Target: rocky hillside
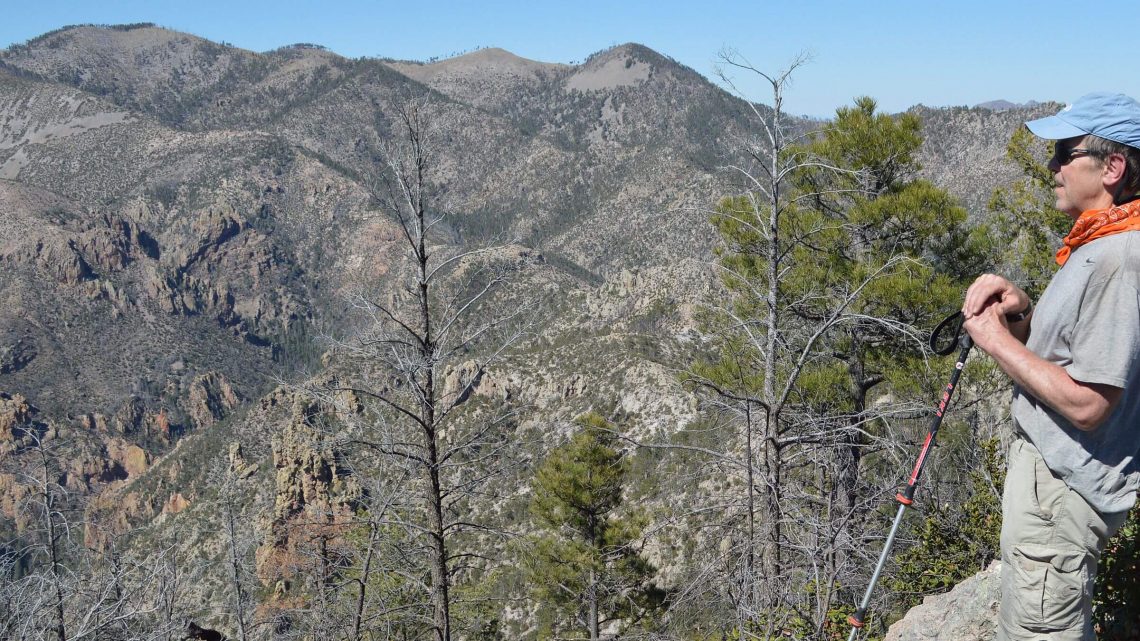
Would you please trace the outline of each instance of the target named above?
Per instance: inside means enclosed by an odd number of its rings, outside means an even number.
[[[401,109],[414,102],[427,114],[435,207],[450,215],[431,232],[432,250],[444,253],[497,244],[496,262],[519,267],[514,283],[534,301],[534,317],[508,353],[475,380],[477,352],[449,364],[449,393],[473,395],[473,414],[510,402],[522,406],[518,433],[534,436],[518,453],[534,459],[583,411],[602,407],[625,418],[633,435],[669,435],[697,415],[676,374],[701,350],[696,317],[716,286],[707,266],[715,244],[707,213],[733,186],[722,168],[741,157],[734,141],[750,128],[748,105],[658,52],[631,43],[599,52],[580,65],[546,64],[492,48],[434,63],[342,58],[318,47],[299,45],[259,54],[150,25],[62,28],[0,53],[0,455],[11,468],[30,462],[32,445],[16,427],[78,444],[67,481],[116,534],[143,523],[178,524],[215,518],[213,478],[226,469],[236,475],[248,505],[262,505],[258,574],[266,591],[285,587],[298,552],[284,532],[317,511],[347,519],[365,490],[349,479],[340,453],[312,430],[322,415],[294,393],[298,386],[331,388],[342,374],[328,361],[337,338],[350,335],[363,323],[353,295],[400,301],[406,264],[398,222],[383,207],[385,162],[399,136]],[[1014,177],[1001,158],[1013,127],[1040,111],[914,108],[927,127],[923,175],[958,196],[979,217],[992,188]],[[0,505],[14,525],[19,482],[1,473]],[[197,532],[177,545],[221,549],[207,533]],[[515,485],[511,501],[525,503],[525,489]]]
[[[1055,113],[1063,106],[1055,103],[1035,104],[1024,108],[1014,108],[998,111],[981,107],[970,108],[958,107],[936,109],[920,106],[910,110],[922,119],[925,139],[921,158],[924,177],[956,195],[976,219],[984,217],[988,200],[996,185],[1008,184],[1020,177],[1016,168],[1005,160],[1006,146],[1013,131],[1026,121]],[[1040,146],[1042,163],[1047,160],[1047,146],[1043,141]]]

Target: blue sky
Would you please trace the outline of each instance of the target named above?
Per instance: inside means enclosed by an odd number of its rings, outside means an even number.
[[[1069,101],[1092,90],[1114,90],[1140,97],[1140,74],[1133,73],[1135,56],[1128,31],[1093,13],[1109,6],[1125,25],[1140,7],[1134,0],[1082,5],[1072,1],[801,0],[797,2],[704,0],[525,2],[499,0],[415,2],[278,0],[274,1],[19,0],[6,3],[0,21],[0,48],[69,24],[149,22],[260,52],[299,42],[317,43],[348,57],[363,56],[421,60],[489,46],[500,47],[527,58],[550,62],[576,62],[601,49],[626,42],[640,42],[711,77],[718,52],[728,46],[742,52],[759,68],[777,71],[802,50],[812,53],[812,62],[797,73],[785,105],[793,113],[826,117],[858,95],[871,95],[887,111],[900,111],[918,103],[934,106],[974,104],[992,99]],[[763,86],[740,79],[749,98],[768,102]]]

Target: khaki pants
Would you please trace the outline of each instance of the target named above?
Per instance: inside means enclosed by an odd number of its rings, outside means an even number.
[[[1095,641],[1091,618],[1092,593],[1099,558],[1108,540],[1126,520],[1127,512],[1102,515],[1050,471],[1033,445],[1018,438],[1011,447],[1003,499],[1001,601],[997,639],[1001,641]]]

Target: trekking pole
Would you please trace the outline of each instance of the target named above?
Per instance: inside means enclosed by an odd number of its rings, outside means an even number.
[[[859,630],[865,626],[865,619],[874,588],[885,565],[906,509],[912,504],[920,476],[931,448],[934,444],[940,424],[956,386],[973,343],[968,333],[962,332],[964,317],[961,311],[944,319],[932,333],[930,339],[930,347],[937,355],[949,355],[957,345],[960,349],[954,370],[943,394],[915,466],[904,491],[896,494],[896,499],[900,505],[893,524],[861,604],[853,615],[849,616],[847,620],[852,627],[847,641],[855,641]],[[954,328],[953,339],[940,346],[940,342],[945,341],[945,331]]]

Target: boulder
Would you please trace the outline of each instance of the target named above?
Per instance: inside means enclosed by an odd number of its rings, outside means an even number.
[[[950,592],[927,597],[922,604],[910,610],[905,616],[890,627],[883,641],[991,641],[995,635],[998,607],[1000,600],[1000,561],[993,561],[987,569],[955,586]]]

